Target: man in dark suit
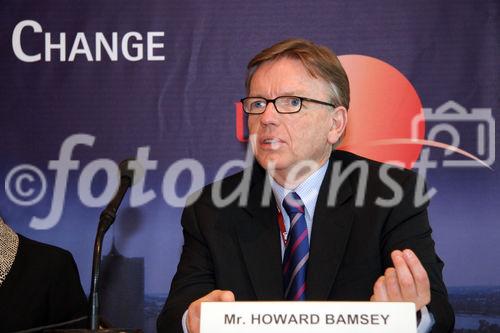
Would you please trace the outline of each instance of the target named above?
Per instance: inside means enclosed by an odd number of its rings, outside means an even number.
[[[248,97],[241,101],[247,114],[252,146],[257,163],[245,171],[208,186],[192,197],[198,199],[183,211],[182,223],[185,240],[180,262],[165,306],[158,319],[158,332],[199,332],[200,302],[209,301],[259,300],[346,300],[407,301],[415,303],[419,320],[418,332],[451,332],[453,328],[453,312],[449,304],[441,273],[443,264],[435,252],[426,210],[427,205],[416,191],[419,179],[413,172],[382,164],[345,152],[334,149],[344,134],[349,104],[349,86],[347,76],[336,56],[331,50],[304,40],[293,39],[281,42],[263,51],[250,61],[247,83]],[[229,203],[223,200],[239,192],[241,197]]]

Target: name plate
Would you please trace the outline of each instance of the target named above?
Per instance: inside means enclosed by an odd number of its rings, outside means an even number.
[[[201,304],[200,333],[320,333],[324,332],[349,333],[416,333],[416,311],[413,303],[386,302],[308,302],[206,302]]]

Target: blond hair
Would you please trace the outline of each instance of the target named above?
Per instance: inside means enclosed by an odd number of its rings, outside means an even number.
[[[312,42],[304,39],[292,38],[280,42],[270,47],[265,49],[255,56],[248,64],[247,68],[246,89],[249,91],[252,78],[259,66],[265,62],[277,60],[284,57],[288,57],[300,60],[310,75],[315,78],[320,78],[324,80],[329,84],[332,94],[332,103],[338,106],[343,106],[348,110],[350,101],[350,93],[348,77],[345,71],[335,53],[327,47],[315,44]]]

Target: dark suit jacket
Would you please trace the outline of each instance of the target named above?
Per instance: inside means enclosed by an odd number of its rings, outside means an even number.
[[[313,220],[307,276],[307,300],[337,300],[368,301],[373,292],[373,286],[378,277],[384,274],[384,270],[393,265],[389,254],[396,249],[413,249],[427,270],[431,281],[432,299],[428,306],[436,321],[432,332],[452,332],[454,323],[453,311],[448,302],[446,289],[442,279],[443,264],[436,254],[427,215],[426,204],[416,207],[413,200],[417,178],[414,172],[393,168],[389,172],[391,179],[402,187],[404,195],[401,203],[391,208],[382,208],[375,204],[376,197],[391,199],[395,192],[380,180],[379,173],[382,164],[342,151],[334,151],[318,197]],[[182,332],[181,317],[191,302],[215,289],[232,290],[237,300],[283,300],[283,291],[281,265],[281,248],[276,206],[272,198],[265,206],[261,204],[264,189],[269,185],[264,170],[255,164],[253,168],[247,205],[241,205],[236,201],[226,207],[219,208],[214,205],[211,193],[213,184],[206,187],[197,201],[184,210],[182,218],[184,241],[180,262],[172,283],[169,296],[157,322],[159,332]],[[340,185],[335,205],[328,207],[327,202],[334,165],[341,166],[341,171],[357,163],[366,164],[368,173],[364,204],[356,206],[356,196],[360,193],[363,173],[356,168]],[[222,192],[225,197],[233,192],[244,178],[242,172],[222,180]],[[339,184],[338,179],[331,184]]]
[[[77,267],[71,254],[67,251],[50,245],[37,242],[19,235],[19,247],[14,263],[4,282],[0,287],[0,332],[10,332],[63,322],[86,316],[87,312],[87,304],[86,297],[81,286]],[[58,327],[85,327],[86,319],[69,325]]]

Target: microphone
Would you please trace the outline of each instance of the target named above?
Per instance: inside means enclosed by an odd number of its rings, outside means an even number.
[[[102,212],[100,216],[99,227],[104,229],[103,232],[105,233],[113,223],[116,217],[117,211],[125,195],[128,190],[132,185],[134,177],[134,172],[128,168],[128,163],[134,161],[132,160],[128,159],[123,161],[119,164],[120,177],[120,181],[118,189],[113,198]]]
[[[119,165],[120,175],[120,182],[117,191],[112,199],[105,208],[100,215],[94,246],[91,284],[90,301],[90,328],[94,331],[98,329],[99,310],[98,287],[101,260],[102,244],[105,234],[115,220],[117,211],[126,193],[131,186],[140,181],[144,173],[142,168],[138,162],[131,159],[123,160]],[[134,170],[129,169],[129,164],[135,164]]]

